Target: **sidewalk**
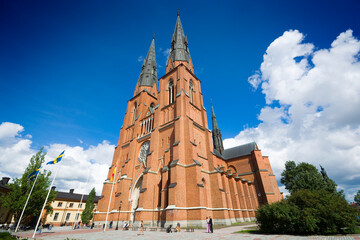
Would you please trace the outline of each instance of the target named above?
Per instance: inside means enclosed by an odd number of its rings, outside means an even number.
[[[208,233],[203,229],[197,229],[193,232],[186,232],[182,231],[178,233],[167,233],[158,231],[154,232],[147,230],[144,235],[137,235],[139,231],[131,231],[133,230],[126,231],[120,230],[116,231],[113,229],[107,229],[105,233],[102,229],[80,229],[74,230],[62,228],[55,228],[50,231],[44,231],[40,234],[36,234],[36,239],[38,240],[42,239],[47,240],[63,240],[67,238],[79,240],[104,240],[123,239],[127,240],[134,239],[177,239],[186,240],[205,239],[209,240],[212,239],[217,240],[222,239],[226,240],[235,239],[258,240],[293,240],[318,239],[323,240],[327,239],[356,240],[360,240],[360,235],[334,236],[306,236],[274,235],[266,235],[242,233],[234,233],[234,232],[243,230],[249,227],[257,226],[254,224],[243,226],[237,226],[219,229],[215,229],[214,233]],[[23,237],[27,237],[28,239],[32,239],[32,232],[19,232],[17,235]]]

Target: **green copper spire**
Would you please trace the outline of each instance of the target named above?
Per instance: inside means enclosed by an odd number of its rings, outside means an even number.
[[[185,61],[189,62],[191,58],[190,53],[188,47],[188,43],[187,38],[184,33],[181,22],[179,11],[178,13],[177,20],[174,33],[172,39],[171,43],[171,47],[169,55],[172,61]]]
[[[157,83],[157,73],[156,64],[155,45],[155,34],[154,34],[146,59],[145,58],[142,66],[142,70],[138,80],[138,86],[148,86],[152,87],[153,85]]]
[[[212,106],[212,131],[213,145],[214,149],[215,149],[221,154],[223,154],[224,150],[222,138],[220,130],[217,123],[216,118],[214,111],[213,104]]]

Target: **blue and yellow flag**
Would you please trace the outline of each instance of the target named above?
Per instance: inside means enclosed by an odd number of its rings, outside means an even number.
[[[29,180],[31,180],[31,181],[35,179],[35,178],[39,172],[41,168],[41,164],[40,167],[35,170],[35,171],[28,175]]]
[[[55,159],[55,160],[47,162],[47,166],[49,164],[55,164],[61,161],[62,158],[64,154],[65,150]]]

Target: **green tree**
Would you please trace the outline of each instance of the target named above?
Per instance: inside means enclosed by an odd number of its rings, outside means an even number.
[[[315,166],[311,164],[303,162],[296,165],[295,161],[287,161],[285,164],[285,169],[281,175],[281,183],[284,184],[286,189],[291,193],[293,193],[300,189],[319,190],[324,189],[330,192],[336,192],[336,183],[327,176],[325,169],[321,167],[321,172],[319,173]]]
[[[354,233],[356,224],[356,209],[352,208],[343,197],[335,192],[330,192],[324,189],[318,190],[300,189],[294,193],[285,200],[273,204],[265,205],[258,209],[256,216],[260,227],[260,230],[266,233],[299,234],[335,234],[339,233],[343,234],[350,233]]]
[[[354,197],[354,201],[359,205],[360,205],[360,189]]]
[[[10,213],[12,213],[14,217],[16,222],[18,221],[27,198],[32,186],[34,182],[28,179],[28,175],[34,171],[45,161],[44,159],[46,154],[47,153],[43,151],[42,147],[31,159],[21,178],[14,178],[13,180],[14,182],[9,184],[9,188],[10,190],[9,194],[0,197],[0,201],[3,205],[5,207],[9,209]],[[49,178],[52,172],[44,170],[39,172],[37,180],[25,211],[21,222],[34,226],[38,217],[39,217],[42,207],[46,198],[47,193],[51,184]],[[53,202],[57,194],[57,191],[51,191],[45,208],[48,214],[52,212],[51,202]]]
[[[94,187],[90,192],[87,199],[84,211],[82,212],[81,217],[82,223],[87,224],[92,220],[93,216],[93,211],[95,206],[94,203],[95,198],[96,194],[95,189]]]

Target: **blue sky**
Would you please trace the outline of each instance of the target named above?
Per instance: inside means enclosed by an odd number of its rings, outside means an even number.
[[[0,123],[7,122],[21,125],[24,130],[17,130],[15,138],[28,138],[31,142],[30,149],[36,150],[43,146],[59,144],[86,149],[99,144],[106,140],[108,145],[116,145],[128,101],[132,96],[141,68],[141,58],[146,56],[154,31],[159,78],[165,73],[166,51],[169,47],[176,20],[177,9],[180,9],[180,15],[185,33],[188,37],[189,47],[197,76],[202,82],[202,90],[211,128],[210,103],[212,99],[220,128],[224,139],[231,139],[247,129],[256,129],[266,119],[259,117],[265,107],[276,109],[282,106],[281,98],[266,103],[266,90],[254,89],[247,79],[259,71],[265,53],[272,42],[289,30],[297,30],[302,33],[306,42],[314,45],[314,51],[330,48],[333,41],[342,33],[351,28],[356,39],[360,37],[360,1],[171,1],[10,1],[0,0]],[[3,173],[13,175],[8,170]]]

